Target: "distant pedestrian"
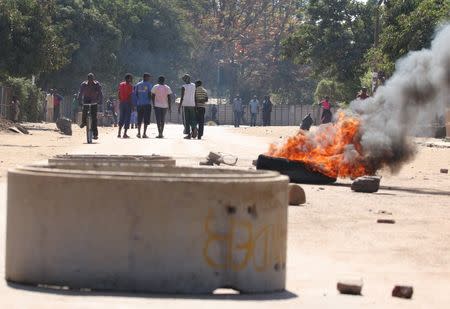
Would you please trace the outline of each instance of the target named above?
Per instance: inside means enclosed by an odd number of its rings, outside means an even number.
[[[111,97],[107,100],[106,105],[106,110],[111,116],[113,120],[113,124],[115,128],[117,125],[117,118],[116,105],[115,107],[116,99],[115,101],[113,97]]]
[[[132,94],[133,88],[132,84],[133,78],[132,74],[128,73],[125,76],[125,80],[119,84],[118,92],[118,96],[120,103],[119,107],[120,109],[119,125],[118,136],[116,137],[121,138],[121,133],[123,127],[124,129],[123,138],[130,138],[127,134],[127,130],[129,129],[131,117],[132,107]]]
[[[265,96],[262,105],[262,110],[263,126],[270,126],[271,124],[271,117],[272,107],[273,105],[270,99],[270,96]]]
[[[300,129],[307,131],[309,131],[313,123],[313,120],[311,116],[311,113],[307,113],[309,114],[303,118]]]
[[[250,102],[249,101],[249,106],[251,117],[250,127],[251,126],[256,126],[257,118],[258,112],[259,114],[260,103],[256,96],[256,94]]]
[[[234,127],[239,127],[241,123],[242,119],[243,111],[243,105],[242,100],[240,97],[240,95],[237,95],[235,99],[233,100],[233,104],[234,122]]]
[[[370,96],[367,93],[367,89],[366,87],[362,87],[361,91],[357,94],[357,99],[364,100],[368,98]]]
[[[20,102],[17,96],[13,96],[12,99],[11,103],[12,111],[12,116],[13,122],[19,122],[20,112]]]
[[[165,77],[161,75],[158,79],[158,84],[153,87],[151,92],[152,94],[152,98],[158,130],[158,134],[157,138],[163,138],[163,134],[165,122],[165,117],[167,110],[171,111],[171,98],[172,92],[169,86],[165,85]]]
[[[198,80],[195,84],[196,87],[195,94],[196,113],[198,125],[198,139],[201,139],[204,133],[205,114],[206,110],[206,104],[208,101],[208,94],[206,90],[202,85],[202,81]]]
[[[218,125],[219,123],[217,117],[218,109],[216,104],[211,104],[210,106],[211,120],[217,124]]]
[[[150,82],[151,76],[149,73],[144,73],[143,80],[136,84],[134,88],[134,94],[136,98],[137,120],[137,128],[138,130],[137,137],[141,139],[141,127],[143,122],[144,128],[142,138],[148,138],[147,133],[146,135],[148,125],[150,124],[151,112],[151,91],[154,85]]]
[[[196,138],[198,133],[197,128],[196,109],[195,98],[195,93],[196,87],[194,83],[191,83],[191,79],[189,75],[185,74],[182,79],[186,83],[182,86],[181,93],[181,98],[178,110],[180,114],[182,106],[183,108],[187,132],[185,139]]]
[[[320,105],[321,105],[323,112],[322,110],[321,123],[323,124],[330,123],[332,119],[331,106],[330,101],[329,103],[329,98],[328,96],[324,96],[326,97],[321,101]]]
[[[72,109],[72,119],[73,123],[77,123],[78,118],[79,106],[78,99],[78,95],[76,92],[73,96],[71,105]]]
[[[131,114],[130,119],[130,125],[131,129],[137,128],[137,120],[138,116],[137,112],[136,107],[134,107],[133,105]]]
[[[63,99],[63,98],[60,94],[55,91],[53,95],[53,122],[56,122],[60,117],[60,109]]]

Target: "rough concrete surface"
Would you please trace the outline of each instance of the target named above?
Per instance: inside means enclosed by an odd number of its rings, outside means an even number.
[[[180,308],[252,308],[409,308],[447,308],[450,301],[448,290],[450,283],[450,175],[440,173],[440,168],[448,168],[450,164],[450,143],[441,141],[420,139],[419,151],[415,160],[405,166],[398,175],[392,176],[382,171],[383,181],[379,191],[372,194],[353,194],[350,189],[351,181],[339,179],[335,185],[302,185],[308,198],[305,207],[290,207],[288,221],[287,289],[284,293],[257,295],[171,296],[98,292],[83,292],[35,288],[19,285],[9,285],[4,281],[0,281],[0,308],[135,308],[161,307]],[[0,168],[4,173],[5,167],[42,160],[53,154],[69,152],[83,153],[146,154],[154,153],[173,156],[178,164],[196,166],[212,151],[227,152],[239,156],[238,166],[250,168],[257,155],[267,150],[268,143],[278,141],[280,136],[286,136],[295,132],[298,128],[254,128],[206,127],[204,140],[182,140],[182,126],[167,126],[167,139],[159,140],[152,138],[148,140],[117,140],[114,129],[100,129],[100,139],[98,144],[84,145],[84,131],[75,128],[73,137],[62,137],[53,131],[33,132],[31,136],[0,133]],[[364,280],[363,296],[340,295],[335,286],[338,279],[348,277],[358,277]],[[414,286],[414,298],[407,300],[391,296],[392,288],[398,284]],[[5,176],[0,178],[0,231],[5,231]],[[380,210],[393,213],[397,224],[376,224]],[[4,264],[4,232],[1,232],[0,263]],[[151,132],[153,138],[156,130],[152,123]],[[439,147],[426,146],[440,143]]]

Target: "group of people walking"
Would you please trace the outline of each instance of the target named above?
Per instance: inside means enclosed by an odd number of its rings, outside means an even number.
[[[128,132],[132,118],[132,113],[136,111],[137,117],[136,125],[138,138],[148,138],[147,130],[150,123],[152,109],[154,110],[158,132],[157,138],[164,138],[165,119],[167,111],[171,111],[173,99],[173,93],[170,87],[165,84],[165,76],[158,77],[157,84],[153,85],[151,80],[152,76],[148,73],[144,73],[141,81],[133,85],[133,75],[128,73],[118,87],[119,112],[118,127],[118,138],[129,138]],[[184,121],[185,126],[184,131],[186,139],[196,138],[201,139],[204,133],[205,105],[208,101],[208,94],[205,88],[203,88],[200,80],[195,83],[191,83],[191,77],[186,73],[182,79],[184,83],[181,89],[181,100],[178,109],[179,113],[183,107]],[[82,83],[78,95],[78,100],[79,104],[83,104],[81,127],[86,126],[86,115],[89,107],[91,109],[92,119],[93,139],[98,139],[97,118],[97,105],[85,105],[93,103],[101,103],[103,100],[103,95],[100,83],[96,81],[93,74],[89,72],[87,80]],[[107,109],[114,109],[111,99],[107,101]]]
[[[250,113],[250,126],[256,126],[257,122],[257,117],[261,109],[262,113],[261,117],[263,126],[271,126],[271,121],[272,103],[269,96],[265,96],[261,104],[257,97],[255,94],[248,104],[248,109]],[[241,98],[238,94],[231,104],[233,104],[234,126],[238,127],[242,124],[244,116],[245,107]]]

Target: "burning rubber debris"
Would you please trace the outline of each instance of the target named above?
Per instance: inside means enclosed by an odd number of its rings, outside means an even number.
[[[357,99],[351,103],[349,109],[339,111],[334,123],[320,126],[315,132],[300,131],[297,135],[290,137],[281,145],[272,145],[266,155],[303,163],[307,168],[331,178],[344,177],[355,178],[366,175],[374,175],[379,169],[387,168],[393,173],[398,172],[403,164],[413,159],[416,152],[416,146],[409,137],[417,132],[418,124],[431,121],[436,115],[443,114],[445,107],[450,104],[450,23],[439,30],[429,49],[412,52],[396,63],[396,70],[386,84],[378,89],[374,96],[363,101]]]

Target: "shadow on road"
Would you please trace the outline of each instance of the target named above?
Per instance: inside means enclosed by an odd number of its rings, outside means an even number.
[[[78,290],[65,287],[47,287],[19,284],[11,282],[7,282],[8,287],[19,290],[38,293],[45,293],[63,296],[74,296],[97,297],[119,297],[142,298],[168,299],[217,300],[248,301],[252,301],[259,300],[263,301],[284,300],[292,299],[298,297],[298,295],[286,290],[281,292],[270,293],[244,294],[232,293],[234,292],[217,294],[151,294],[136,292],[137,293],[127,292],[120,292],[93,290],[83,290],[85,289]]]

